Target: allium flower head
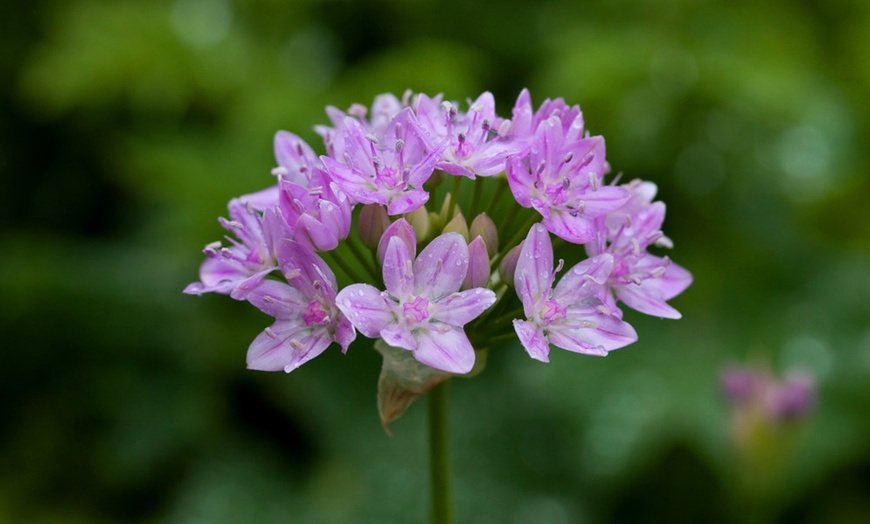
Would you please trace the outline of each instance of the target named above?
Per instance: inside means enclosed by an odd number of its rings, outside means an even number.
[[[475,351],[462,328],[495,302],[495,293],[488,289],[476,288],[459,291],[467,271],[469,260],[468,248],[462,236],[456,233],[445,233],[435,238],[416,256],[416,241],[412,228],[401,218],[398,222],[405,234],[396,233],[385,238],[387,246],[383,262],[383,275],[386,291],[381,291],[368,284],[353,284],[341,290],[336,299],[338,307],[361,333],[370,338],[381,338],[389,345],[410,350],[419,362],[440,370],[460,374],[469,372],[474,365]],[[414,242],[407,242],[409,234]]]
[[[229,217],[219,221],[229,232],[226,247],[219,242],[207,245],[199,279],[184,290],[195,295],[213,291],[248,301],[275,320],[249,346],[247,362],[251,369],[292,371],[336,343],[346,352],[358,332],[374,341],[383,361],[378,387],[379,408],[385,428],[417,397],[455,374],[472,376],[482,371],[488,355],[517,339],[533,359],[548,362],[550,345],[578,353],[602,355],[636,341],[636,331],[621,318],[620,302],[645,313],[676,319],[680,314],[667,303],[689,285],[692,275],[669,259],[652,254],[647,249],[673,246],[661,230],[666,206],[654,200],[656,185],[639,181],[621,185],[605,180],[610,171],[603,137],[588,134],[580,108],[559,98],[545,101],[535,110],[528,90],[521,91],[509,120],[499,116],[491,92],[469,99],[467,108],[428,94],[378,95],[370,107],[355,103],[346,110],[327,107],[328,124],[314,128],[323,140],[321,154],[294,133],[280,130],[274,137],[273,185],[229,202]],[[778,398],[779,411],[789,413],[800,407],[800,387]],[[571,268],[562,273],[562,259],[554,269],[553,233]]]

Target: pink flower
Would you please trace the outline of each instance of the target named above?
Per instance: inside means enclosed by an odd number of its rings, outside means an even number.
[[[572,243],[583,244],[593,239],[596,232],[595,219],[620,207],[628,198],[627,192],[619,187],[601,185],[604,174],[609,169],[605,160],[605,145],[602,137],[583,137],[583,119],[579,115],[569,124],[554,115],[541,122],[535,130],[528,155],[508,157],[507,162],[507,172],[510,189],[520,206],[533,208],[543,216],[542,224],[547,230]]]
[[[495,111],[495,102],[492,93],[486,92],[471,102],[468,112],[462,113],[451,102],[442,102],[440,94],[433,99],[421,93],[415,97],[412,105],[423,128],[427,133],[434,144],[447,141],[448,145],[437,168],[454,175],[466,176],[473,179],[477,176],[492,176],[504,171],[506,158],[511,155],[524,154],[528,147],[526,139],[509,135],[510,121],[498,117]]]
[[[682,315],[666,302],[683,291],[692,283],[692,275],[684,268],[674,263],[667,257],[658,257],[646,251],[651,244],[670,248],[673,243],[660,231],[665,215],[665,203],[652,201],[656,193],[656,185],[638,180],[625,186],[632,197],[621,207],[600,220],[603,224],[593,241],[585,246],[590,256],[606,253],[614,258],[613,270],[607,281],[607,285],[619,300],[637,311],[664,318],[678,319]],[[605,302],[617,315],[621,314],[610,296]]]
[[[360,332],[370,338],[381,338],[389,345],[412,351],[416,360],[433,368],[457,374],[467,373],[472,369],[475,358],[474,350],[462,327],[477,317],[495,302],[495,293],[489,289],[477,288],[459,291],[465,278],[469,263],[468,247],[463,237],[456,233],[446,233],[437,237],[416,257],[416,239],[412,227],[402,218],[386,231],[382,241],[386,246],[383,262],[383,275],[386,291],[381,291],[368,284],[353,284],[341,290],[336,297],[337,306]]]
[[[278,252],[281,263],[281,270],[290,285],[274,280],[264,280],[241,297],[275,319],[274,323],[257,336],[248,349],[247,362],[250,369],[269,371],[283,370],[289,372],[322,353],[332,342],[337,342],[344,352],[355,338],[355,331],[347,319],[336,307],[335,301],[337,285],[334,274],[322,259],[307,247],[290,241],[284,241]]]
[[[422,187],[432,174],[447,144],[432,145],[421,130],[412,109],[406,108],[393,118],[381,135],[371,134],[358,120],[347,116],[335,133],[341,132],[343,140],[343,155],[337,158],[326,156],[322,157],[327,170],[339,187],[355,201],[360,203],[385,205],[390,215],[403,214],[417,209],[428,201],[430,195]]]
[[[610,351],[627,345],[637,340],[637,334],[631,326],[610,313],[603,305],[601,298],[605,292],[603,285],[613,266],[613,258],[606,254],[588,259],[576,265],[566,272],[554,289],[553,252],[549,234],[541,224],[535,224],[531,229],[522,247],[515,271],[515,287],[522,302],[526,320],[515,319],[513,323],[520,341],[532,358],[548,363],[549,344],[574,352],[604,356]],[[555,272],[561,268],[561,261]]]
[[[287,230],[275,210],[268,210],[260,214],[245,196],[229,201],[228,205],[229,219],[221,217],[219,221],[223,228],[235,234],[235,238],[227,236],[230,246],[225,247],[218,241],[207,245],[203,251],[207,258],[202,264],[200,270],[200,281],[189,284],[185,289],[185,293],[198,295],[209,292],[229,294],[238,299],[238,294],[255,286],[269,273],[278,268],[274,252],[278,241]]]

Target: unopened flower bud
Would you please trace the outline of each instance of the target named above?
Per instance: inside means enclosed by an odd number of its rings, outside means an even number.
[[[463,236],[467,242],[469,238],[469,230],[467,222],[461,212],[455,215],[444,227],[443,231],[444,233],[451,232],[457,232]]]
[[[471,224],[469,231],[469,235],[472,239],[478,236],[482,237],[485,242],[490,257],[494,256],[498,251],[498,235],[496,227],[492,219],[485,213],[481,213],[475,217]]]
[[[410,224],[404,219],[400,219],[391,224],[387,227],[378,244],[377,249],[377,255],[379,263],[383,264],[384,257],[390,240],[393,236],[397,236],[404,241],[408,248],[408,253],[412,254],[416,252],[415,237],[414,232]]]
[[[384,232],[390,224],[390,220],[385,207],[377,204],[369,204],[362,207],[359,217],[358,225],[360,237],[364,245],[370,249],[376,249]]]
[[[490,259],[487,250],[487,246],[484,240],[481,236],[477,236],[468,244],[469,256],[469,264],[465,279],[463,282],[461,289],[469,289],[473,288],[486,287],[490,277]]]
[[[412,227],[419,242],[425,241],[428,237],[431,227],[431,221],[429,213],[425,207],[420,207],[415,210],[405,215],[405,217]]]
[[[517,264],[521,251],[522,243],[519,244],[506,253],[499,265],[499,274],[503,282],[511,286],[515,285],[514,284],[515,273]]]

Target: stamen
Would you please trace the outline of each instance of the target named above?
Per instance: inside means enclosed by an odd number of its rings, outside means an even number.
[[[511,122],[510,120],[504,120],[500,125],[498,131],[499,136],[504,136],[508,134],[510,132]]]
[[[588,176],[589,186],[592,191],[597,191],[600,186],[600,180],[597,174],[591,171]]]
[[[355,103],[348,109],[348,114],[356,117],[360,120],[364,120],[367,113],[367,107],[361,104]]]

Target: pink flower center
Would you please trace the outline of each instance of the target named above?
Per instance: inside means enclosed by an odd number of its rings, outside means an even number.
[[[314,300],[308,304],[306,311],[303,317],[306,326],[310,326],[314,324],[325,324],[329,317],[328,312],[319,300]]]
[[[403,304],[404,313],[406,317],[413,317],[417,322],[421,322],[429,317],[428,311],[429,301],[422,297],[418,296],[411,302]]]
[[[558,320],[563,320],[567,317],[566,309],[560,305],[554,300],[548,300],[545,305],[544,312],[543,310],[542,318],[547,325]]]

